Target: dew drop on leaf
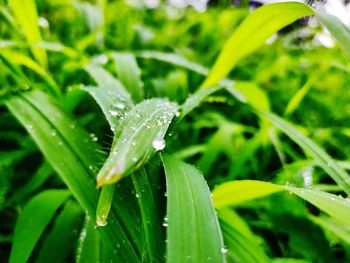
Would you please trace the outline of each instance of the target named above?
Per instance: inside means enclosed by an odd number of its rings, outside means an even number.
[[[113,116],[118,116],[119,112],[118,114],[118,111],[113,110],[109,110],[109,113]]]
[[[156,151],[159,151],[164,149],[165,147],[165,143],[164,139],[160,139],[159,138],[155,139],[152,143],[152,145]]]

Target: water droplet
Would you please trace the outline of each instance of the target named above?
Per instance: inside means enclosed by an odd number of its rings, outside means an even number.
[[[133,157],[132,160],[133,162],[137,162],[138,158],[137,157]]]
[[[92,134],[91,132],[90,137],[92,141],[97,141],[98,140],[97,136],[93,133]]]
[[[135,195],[138,200],[140,198],[140,194],[136,193]]]
[[[55,136],[57,135],[56,131],[54,130],[53,129],[50,133],[50,135],[54,137]]]
[[[109,113],[113,116],[118,116],[119,112],[114,110],[109,110]]]
[[[125,104],[121,103],[118,103],[114,104],[114,107],[120,109],[124,109],[125,108]]]
[[[28,126],[27,124],[27,128],[30,130],[34,129],[33,128],[33,125],[29,124]]]
[[[159,138],[155,139],[152,143],[153,148],[157,151],[163,150],[165,147],[165,143],[164,139],[160,139]]]
[[[175,114],[176,117],[179,117],[180,116],[180,112],[178,110]]]
[[[62,146],[63,144],[62,140],[61,142],[60,140],[58,143],[59,146]]]
[[[221,248],[221,253],[223,254],[227,253],[228,250],[224,247]]]

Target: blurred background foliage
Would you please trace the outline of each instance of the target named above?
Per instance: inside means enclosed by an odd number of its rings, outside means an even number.
[[[108,151],[112,142],[112,137],[107,122],[91,97],[73,87],[81,84],[92,85],[95,81],[82,69],[87,62],[94,61],[116,76],[117,70],[109,58],[111,51],[128,51],[136,55],[144,84],[145,98],[166,97],[181,103],[200,86],[205,77],[194,72],[155,60],[145,58],[142,53],[146,50],[174,53],[206,67],[212,65],[226,40],[254,6],[246,1],[210,1],[206,10],[200,7],[179,8],[169,4],[150,1],[106,1],[38,0],[37,6],[39,17],[38,21],[43,41],[40,47],[47,50],[48,64],[43,73],[38,72],[32,64],[23,61],[18,56],[18,75],[25,74],[19,86],[16,81],[8,70],[8,61],[15,58],[14,53],[24,54],[32,57],[20,27],[16,24],[6,1],[1,0],[0,47],[0,93],[2,99],[13,93],[29,89],[26,79],[40,87],[50,85],[60,87],[63,94],[63,104],[66,110],[97,139],[104,149],[103,157]],[[261,49],[239,62],[229,77],[237,82],[237,88],[249,93],[256,105],[286,118],[321,146],[346,169],[350,169],[350,69],[348,63],[338,47],[326,45],[322,42],[325,32],[312,18],[300,20],[282,31],[268,41]],[[203,173],[211,188],[228,180],[247,179],[267,181],[301,187],[321,189],[340,194],[340,190],[328,176],[293,142],[268,124],[263,122],[244,105],[229,97],[222,91],[206,98],[202,106],[196,109],[172,132],[167,135],[167,151],[197,166]],[[320,211],[315,207],[287,193],[279,193],[272,196],[243,204],[235,209],[252,231],[253,240],[276,262],[350,262],[349,229],[320,216]],[[13,231],[16,219],[28,199],[44,189],[66,187],[43,157],[34,142],[5,107],[0,105],[0,262],[6,262],[9,256]],[[71,261],[78,233],[83,221],[82,216],[77,222],[73,222],[73,238],[66,252],[66,260]],[[347,236],[342,239],[331,230],[333,225]]]

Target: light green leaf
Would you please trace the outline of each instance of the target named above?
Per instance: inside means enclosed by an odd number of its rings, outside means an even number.
[[[225,250],[223,243],[221,232],[212,202],[209,189],[203,177],[197,169],[192,166],[165,154],[162,158],[165,170],[167,191],[167,214],[164,225],[167,227],[167,253],[166,257],[168,263],[174,263],[190,261],[193,262],[206,262],[210,260],[213,262],[226,262],[225,257]]]
[[[196,91],[193,95],[189,96],[185,102],[181,107],[181,118],[185,117],[187,114],[191,112],[194,108],[198,107],[205,98],[210,95],[224,88],[224,86],[214,86],[212,87],[207,89],[203,89]]]
[[[13,239],[13,245],[10,257],[10,263],[16,263],[27,262],[37,242],[54,215],[56,211],[67,199],[70,195],[69,191],[65,190],[48,190],[39,194],[29,201],[17,221]]]
[[[112,202],[115,189],[115,185],[105,185],[107,186],[102,187],[101,191],[96,212],[96,226],[98,227],[105,226],[107,223],[108,216],[110,212]]]
[[[285,190],[281,186],[263,182],[258,181],[244,180],[234,181],[222,184],[216,187],[213,192],[213,198],[215,207],[218,208],[224,207],[229,205],[231,206],[240,204],[253,199],[258,198],[264,197],[280,191]]]
[[[286,190],[296,195],[312,204],[328,214],[332,217],[345,224],[350,226],[350,201],[341,197],[321,191],[278,185],[260,181],[246,180],[239,180],[225,183],[215,188],[213,192],[214,207],[219,208],[232,205],[237,205],[250,200],[263,197],[281,191]]]
[[[227,252],[227,256],[228,262],[251,262],[262,263],[271,262],[267,256],[261,248],[251,239],[238,230],[231,224],[224,219],[220,218],[220,224],[223,234]]]
[[[28,68],[40,76],[45,80],[48,85],[48,91],[52,93],[54,96],[58,96],[62,93],[53,78],[48,74],[44,68],[29,57],[23,54],[7,49],[0,49],[0,54],[6,58],[9,62],[15,65],[19,65],[24,66]]]
[[[81,86],[81,88],[90,94],[96,101],[102,110],[110,126],[110,127],[114,134],[119,134],[121,128],[121,124],[125,117],[125,115],[133,106],[130,100],[122,95],[115,87],[103,86],[99,87],[85,86]]]
[[[162,150],[165,146],[164,136],[170,124],[172,119],[177,111],[177,105],[165,99],[151,99],[142,102],[134,107],[125,117],[120,136],[116,140],[108,158],[97,176],[97,185],[100,186],[117,182],[123,177],[131,173],[137,169],[157,151]]]
[[[96,82],[99,87],[109,89],[107,90],[113,91],[119,94],[119,96],[126,100],[131,102],[130,94],[129,93],[125,88],[121,82],[114,77],[107,71],[102,67],[98,65],[94,64],[88,64],[83,67]],[[110,92],[106,92],[109,93],[106,95],[111,95]]]
[[[62,111],[57,102],[52,99],[42,92],[38,91],[29,92],[9,98],[5,103],[12,113],[24,126],[38,145],[45,157],[61,177],[85,211],[95,220],[95,212],[99,194],[95,186],[95,175],[98,169],[98,165],[100,158],[97,154],[97,146],[90,136],[85,132]],[[101,235],[104,239],[107,246],[113,250],[119,245],[121,247],[115,255],[116,260],[123,262],[139,262],[138,253],[130,242],[127,234],[132,230],[122,227],[120,222],[121,218],[128,215],[123,214],[116,217],[115,208],[113,208],[110,217],[112,223],[105,227],[99,229]]]
[[[331,34],[336,40],[348,59],[350,59],[350,29],[338,18],[330,14],[328,14],[320,12],[316,12],[316,15],[319,21],[328,29]]]
[[[35,0],[28,0],[24,1],[20,0],[8,0],[15,17],[16,21],[20,27],[24,34],[29,44],[37,43],[42,41],[42,40],[38,24],[38,17],[36,5]],[[47,58],[45,50],[38,48],[31,48],[32,53],[36,59],[43,67],[47,67]]]
[[[207,75],[209,72],[209,70],[201,65],[190,61],[179,55],[172,53],[166,53],[154,51],[143,51],[138,54],[138,56],[143,58],[146,59],[153,59],[164,62],[172,64],[198,73],[202,75]]]
[[[270,110],[270,102],[268,97],[265,91],[257,86],[257,85],[251,82],[235,82],[234,84],[234,88],[240,92],[241,93],[242,93],[245,98],[247,103],[255,107],[256,108],[268,111]]]
[[[120,80],[131,94],[134,102],[140,102],[143,98],[144,94],[143,83],[141,79],[141,72],[137,64],[136,59],[133,54],[129,53],[115,53],[115,52],[111,54],[114,61],[116,65],[118,76]]]
[[[141,212],[141,217],[145,234],[145,245],[147,249],[148,257],[148,262],[164,262],[164,243],[162,242],[163,238],[162,227],[160,220],[160,209],[157,203],[155,193],[152,188],[152,184],[149,178],[149,176],[155,177],[155,174],[148,175],[145,168],[141,168],[133,174],[131,175],[134,186],[136,192],[136,196],[138,200]]]
[[[324,216],[311,216],[310,214],[310,219],[314,222],[319,225],[326,230],[331,232],[332,233],[333,233],[341,239],[349,244],[350,244],[350,226],[348,225],[343,224],[336,221],[331,218]]]
[[[202,87],[210,87],[215,85],[222,79],[226,77],[239,60],[255,51],[264,44],[266,40],[276,32],[300,18],[306,16],[315,14],[312,8],[302,3],[294,2],[284,2],[265,5],[255,11],[246,18],[233,33],[224,46]]]
[[[88,216],[86,216],[85,219],[84,225],[80,233],[80,235],[76,253],[76,258],[75,262],[79,263],[92,262],[99,262],[100,256],[100,238],[98,233],[95,229],[94,221]]]
[[[274,114],[269,112],[260,111],[258,110],[259,115],[266,118],[271,121],[274,126],[281,130],[294,141],[310,155],[316,162],[319,166],[323,168],[340,187],[350,196],[350,177],[337,163],[332,157],[327,154],[323,149],[310,139],[286,121]]]

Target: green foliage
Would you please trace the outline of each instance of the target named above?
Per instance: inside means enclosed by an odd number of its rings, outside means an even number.
[[[250,12],[243,0],[241,7],[229,8],[222,2],[200,14],[189,8],[180,9],[164,4],[154,9],[139,1],[24,1],[0,1],[1,36],[0,54],[0,262],[7,262],[249,262],[350,262],[350,195],[349,156],[350,131],[349,104],[350,70],[348,65],[350,40],[349,28],[337,18],[301,3],[293,2],[270,4]],[[317,42],[320,33],[326,27],[336,42],[333,48],[325,48]]]

